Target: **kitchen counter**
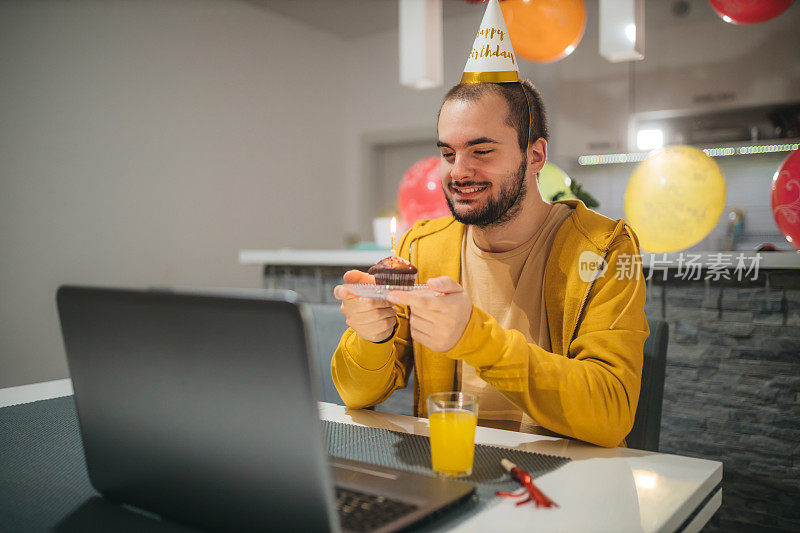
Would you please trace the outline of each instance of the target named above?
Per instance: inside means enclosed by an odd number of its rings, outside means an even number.
[[[800,252],[702,251],[697,252],[653,253],[646,252],[642,254],[642,266],[646,269],[653,267],[657,269],[664,268],[676,269],[696,264],[704,268],[726,266],[732,270],[741,259],[745,267],[758,263],[758,269],[800,269]],[[242,250],[239,254],[239,264],[249,264],[281,266],[329,266],[354,267],[371,266],[389,254],[389,250],[305,250],[282,249],[278,250]]]

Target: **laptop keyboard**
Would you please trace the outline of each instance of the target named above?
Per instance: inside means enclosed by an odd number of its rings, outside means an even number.
[[[342,528],[355,531],[364,532],[376,529],[400,517],[416,510],[418,506],[379,496],[354,491],[337,487],[336,491],[338,511]]]

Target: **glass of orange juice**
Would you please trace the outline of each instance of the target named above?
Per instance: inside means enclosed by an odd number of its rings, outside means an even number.
[[[461,477],[468,476],[472,473],[474,450],[474,442],[478,411],[477,398],[473,394],[458,392],[441,392],[429,395],[427,399],[427,405],[430,424],[430,436],[433,470],[438,474],[445,477]]]

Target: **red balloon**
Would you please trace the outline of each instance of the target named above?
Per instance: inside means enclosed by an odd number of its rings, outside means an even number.
[[[416,220],[436,218],[450,214],[441,185],[440,176],[440,157],[428,157],[417,162],[408,169],[401,181],[398,192],[398,203],[402,219],[406,226],[410,227]]]
[[[773,178],[771,200],[773,215],[778,227],[785,237],[787,241],[800,251],[800,148],[791,153],[782,164]]]
[[[709,0],[712,7],[724,21],[734,24],[755,24],[767,21],[781,14],[792,4],[793,0]]]

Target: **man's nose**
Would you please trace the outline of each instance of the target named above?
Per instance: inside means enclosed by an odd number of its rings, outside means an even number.
[[[454,163],[450,170],[450,176],[452,180],[461,180],[475,176],[474,175],[474,169],[467,156],[457,154],[455,158]]]

